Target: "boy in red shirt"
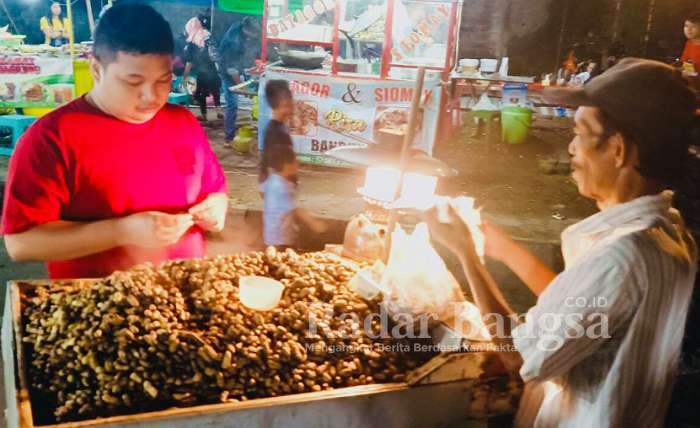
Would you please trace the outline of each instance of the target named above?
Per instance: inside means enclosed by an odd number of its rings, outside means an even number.
[[[102,17],[96,31],[93,56],[90,66],[95,86],[90,93],[38,120],[21,139],[10,161],[5,198],[2,232],[9,255],[15,261],[46,260],[50,278],[102,277],[142,262],[156,263],[169,259],[200,257],[205,254],[204,231],[218,231],[223,228],[227,205],[225,177],[203,131],[192,114],[184,108],[167,103],[171,85],[173,42],[170,26],[155,10],[146,5],[131,4],[111,8]]]
[[[692,62],[694,68],[695,76],[697,76],[700,72],[700,12],[696,12],[686,19],[684,27],[684,32],[687,40],[681,59],[684,64]],[[685,65],[684,67],[684,74],[690,74],[685,71]]]

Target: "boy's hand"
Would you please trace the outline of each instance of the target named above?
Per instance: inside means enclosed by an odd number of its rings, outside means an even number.
[[[212,232],[220,232],[224,228],[228,203],[227,195],[223,193],[215,193],[210,195],[202,202],[194,206],[188,211],[192,216],[194,222],[204,230]]]
[[[158,212],[143,212],[121,218],[116,221],[116,226],[117,242],[121,245],[130,245],[147,248],[162,248],[175,244],[194,223],[191,214],[184,214],[174,215]]]

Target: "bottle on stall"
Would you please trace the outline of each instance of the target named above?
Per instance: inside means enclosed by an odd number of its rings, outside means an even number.
[[[371,65],[371,70],[373,75],[379,75],[380,73],[380,61],[378,58],[374,58]]]
[[[499,70],[499,75],[502,77],[507,77],[509,72],[509,57],[503,57],[501,61],[500,67]]]

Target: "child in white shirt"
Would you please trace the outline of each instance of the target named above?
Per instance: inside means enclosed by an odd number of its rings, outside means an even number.
[[[263,234],[265,245],[284,248],[296,246],[297,242],[299,225],[304,224],[315,233],[323,233],[327,228],[325,222],[316,218],[302,208],[298,207],[296,193],[297,189],[296,178],[298,171],[298,162],[292,148],[284,145],[278,145],[269,149],[267,160],[268,175],[261,187],[264,198],[263,225]]]

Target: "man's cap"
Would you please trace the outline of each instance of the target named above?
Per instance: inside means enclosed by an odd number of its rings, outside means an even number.
[[[624,130],[637,133],[649,133],[662,137],[665,132],[677,132],[685,129],[689,130],[693,126],[696,95],[680,72],[669,65],[657,61],[635,58],[625,58],[602,74],[591,80],[581,88],[545,88],[543,94],[546,101],[554,104],[571,107],[588,106],[599,108]]]

